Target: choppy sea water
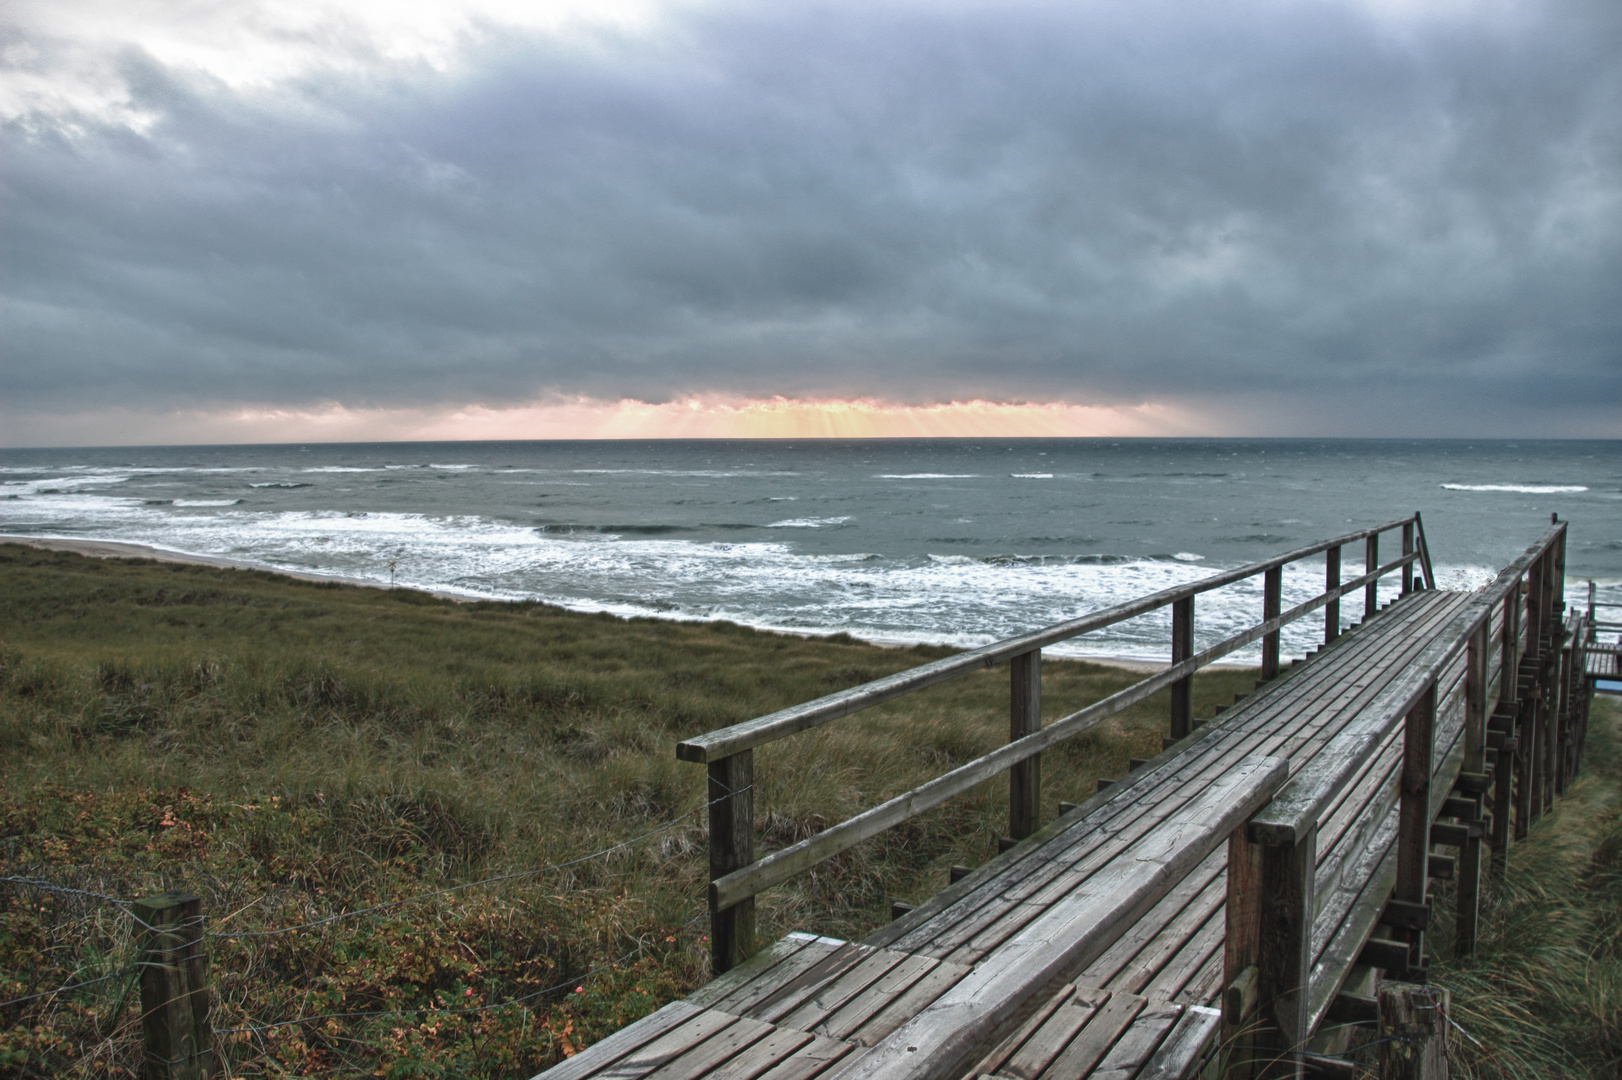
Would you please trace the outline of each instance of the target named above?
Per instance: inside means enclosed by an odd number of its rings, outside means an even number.
[[[1540,535],[1553,511],[1571,522],[1567,597],[1577,599],[1595,579],[1605,599],[1622,602],[1622,441],[966,440],[527,442],[0,451],[0,533],[134,542],[272,567],[495,598],[538,599],[580,610],[683,619],[725,619],[763,628],[853,635],[871,640],[978,645],[1360,527],[1422,510],[1439,581],[1444,587],[1478,587]],[[1164,613],[1089,635],[1055,652],[1165,659],[1167,631]],[[1247,583],[1200,597],[1195,623],[1204,644],[1260,618],[1259,585]],[[1286,607],[1322,590],[1322,557],[1286,575]],[[1310,616],[1286,635],[1285,652],[1303,653],[1321,632],[1321,619]],[[1345,577],[1361,572],[1362,549],[1347,549]],[[1348,598],[1348,622],[1362,606]]]

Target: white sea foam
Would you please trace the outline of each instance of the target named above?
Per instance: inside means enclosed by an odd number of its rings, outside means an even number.
[[[967,479],[978,478],[980,474],[913,473],[906,474],[878,474],[876,479],[905,480]]]
[[[842,516],[819,518],[808,518],[788,519],[766,525],[765,528],[819,528],[843,524],[851,520],[851,516]]]
[[[1017,473],[1009,475],[1013,478],[1034,479],[1052,479],[1055,475],[1051,473]]]
[[[218,507],[233,506],[242,503],[243,499],[204,500],[172,499],[172,505],[179,507]]]
[[[1174,553],[1172,558],[1185,562],[1196,562],[1203,561],[1205,557],[1197,553],[1183,552]]]
[[[1447,490],[1482,492],[1502,492],[1536,494],[1558,494],[1587,492],[1589,488],[1583,485],[1538,485],[1516,484],[1484,484],[1476,485],[1452,483],[1445,483],[1440,486]]]

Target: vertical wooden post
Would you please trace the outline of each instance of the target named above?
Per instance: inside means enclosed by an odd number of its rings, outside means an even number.
[[[1378,988],[1379,1034],[1382,1047],[1381,1080],[1447,1080],[1449,1074],[1446,1044],[1450,1009],[1450,992],[1443,988],[1383,981]]]
[[[710,877],[712,881],[753,863],[753,750],[748,749],[708,763]],[[718,976],[750,957],[755,951],[756,912],[754,897],[749,897],[726,909],[717,909],[713,886],[710,892],[712,973]]]
[[[1481,625],[1471,636],[1466,651],[1464,754],[1462,772],[1480,774],[1485,773],[1486,751],[1485,740],[1488,630],[1491,618],[1483,618]],[[1479,895],[1482,837],[1472,834],[1462,847],[1457,871],[1455,952],[1466,957],[1474,952],[1479,920]],[[1481,817],[1481,797],[1476,795],[1477,819]]]
[[[1426,903],[1431,818],[1430,814],[1436,715],[1436,685],[1432,680],[1405,718],[1397,846],[1397,875],[1393,898],[1416,906]],[[1398,930],[1410,943],[1410,964],[1421,965],[1424,930]]]
[[[1041,729],[1041,651],[1035,650],[1012,658],[1010,670],[1010,742],[1034,733]],[[1016,840],[1026,838],[1038,829],[1040,822],[1040,754],[1013,765],[1009,771],[1010,795],[1009,836]]]
[[[1190,596],[1172,603],[1172,663],[1176,664],[1193,656],[1194,629],[1194,598]],[[1193,678],[1192,673],[1171,684],[1170,737],[1175,740],[1187,736],[1192,728],[1192,688]]]
[[[1365,539],[1365,575],[1374,573],[1379,568],[1379,543],[1378,534],[1372,534]],[[1365,584],[1365,619],[1374,616],[1378,610],[1378,580],[1373,580]]]
[[[208,1080],[215,1072],[206,958],[203,943],[201,902],[198,896],[181,892],[169,892],[135,901],[131,910],[141,928],[139,936],[141,972],[142,1018],[145,1057],[142,1080]]]
[[[1414,523],[1410,520],[1402,525],[1402,555],[1406,558],[1414,553]],[[1413,591],[1413,562],[1404,562],[1401,572],[1401,594],[1405,596]]]
[[[1311,935],[1316,906],[1314,897],[1317,826],[1291,846],[1264,846],[1260,856],[1260,931],[1256,945],[1258,974],[1257,996],[1261,1007],[1260,1029],[1254,1033],[1257,1046],[1267,1048],[1256,1053],[1256,1075],[1271,1080],[1300,1077],[1303,1064],[1302,1052],[1311,1035],[1308,1026],[1310,979],[1313,956]]]
[[[1500,674],[1498,712],[1514,714],[1515,719],[1510,731],[1515,740],[1515,748],[1499,751],[1494,788],[1494,865],[1498,873],[1505,872],[1510,841],[1523,835],[1518,827],[1511,829],[1519,802],[1514,797],[1514,789],[1519,780],[1520,759],[1524,751],[1519,688],[1520,641],[1522,605],[1519,583],[1506,594],[1503,603],[1503,626],[1500,657]]]
[[[1225,912],[1224,962],[1223,1043],[1232,1048],[1224,1073],[1225,1080],[1249,1080],[1253,1041],[1253,1004],[1257,1001],[1255,980],[1259,978],[1260,942],[1262,931],[1262,846],[1249,842],[1246,825],[1231,833],[1228,846]]]
[[[1264,602],[1263,621],[1275,618],[1281,613],[1282,589],[1282,567],[1276,567],[1264,572]],[[1263,637],[1261,675],[1262,680],[1271,680],[1278,676],[1280,668],[1280,631],[1276,629]]]
[[[1338,597],[1329,601],[1325,607],[1325,620],[1324,641],[1327,646],[1340,636],[1340,601]],[[1326,591],[1332,591],[1339,588],[1341,583],[1341,548],[1337,546],[1329,549],[1326,553]]]

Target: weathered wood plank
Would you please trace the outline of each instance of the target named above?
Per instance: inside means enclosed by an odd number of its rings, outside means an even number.
[[[825,1072],[857,1048],[843,1041],[814,1036],[811,1040],[798,1048],[768,1071],[760,1075],[759,1080],[806,1080]]]
[[[1089,1006],[1096,1009],[1109,999],[1109,992],[1090,988],[1079,988],[1073,983],[1064,986],[1038,1005],[1026,1019],[1010,1033],[972,1069],[968,1071],[967,1076],[990,1076],[996,1072],[1058,1008],[1080,992]]]
[[[741,1021],[733,1015],[705,1010],[628,1053],[607,1067],[580,1074],[604,1080],[639,1080],[677,1058],[713,1035]]]
[[[833,1013],[859,995],[907,959],[909,955],[887,950],[875,950],[861,962],[815,989],[798,1005],[773,1021],[780,1026],[812,1031]]]
[[[770,1025],[746,1019],[740,1019],[648,1075],[646,1080],[699,1080],[713,1075],[717,1068],[769,1034],[775,1029]]]
[[[845,1038],[864,1046],[875,1045],[969,974],[972,969],[966,966],[940,960],[937,965],[899,996],[850,1033]]]
[[[1217,1010],[1199,1006],[1192,1006],[1185,1009],[1166,1039],[1137,1074],[1136,1080],[1181,1080],[1194,1074],[1194,1067],[1212,1051],[1220,1030],[1221,1016]]]
[[[702,991],[690,996],[689,1001],[737,1015],[749,1015],[753,1008],[837,953],[861,955],[858,947],[828,939],[805,942],[801,949],[787,956],[755,977],[744,981],[714,1001],[700,995]]]
[[[827,1017],[814,1030],[819,1034],[837,1038],[846,1038],[860,1028],[892,1002],[900,997],[941,963],[936,959],[919,955],[898,954],[906,958]]]
[[[754,1080],[792,1055],[794,1051],[812,1042],[814,1036],[808,1033],[776,1028],[769,1034],[729,1060],[717,1066],[711,1075],[712,1080]]]
[[[770,1022],[796,1008],[808,997],[830,980],[860,963],[874,952],[870,947],[847,943],[816,962],[760,999],[742,1013],[752,1018]]]
[[[726,998],[756,984],[757,980],[772,978],[786,962],[816,940],[812,935],[790,934],[757,954],[745,963],[699,987],[685,999],[687,1003],[702,1008],[713,1007]],[[738,1012],[734,1008],[722,1011]]]
[[[1089,1075],[1094,1080],[1132,1080],[1162,1044],[1184,1012],[1184,1007],[1165,1004],[1152,1004],[1141,1013]],[[1078,1078],[1055,1075],[1051,1080],[1078,1080]]]
[[[1072,991],[1018,1047],[997,1070],[1000,1075],[1025,1080],[1033,1080],[1044,1073],[1058,1056],[1110,998],[1107,992],[1090,988],[1079,988]]]
[[[1138,842],[1131,859],[1117,862],[1051,908],[997,950],[997,954],[873,1048],[849,1071],[852,1077],[945,1076],[979,1045],[993,1039],[1039,989],[1055,984],[1093,960],[1123,928],[1146,911],[1278,789],[1288,768],[1283,760],[1251,758],[1211,785],[1203,796],[1189,802],[1180,816]]]
[[[1116,993],[1091,1019],[1043,1074],[1044,1078],[1075,1077],[1088,1076],[1148,1005],[1146,1000],[1135,995]]]
[[[547,1080],[579,1080],[596,1075],[626,1056],[703,1014],[704,1010],[681,1000],[666,1005],[651,1015],[595,1043],[543,1073]]]

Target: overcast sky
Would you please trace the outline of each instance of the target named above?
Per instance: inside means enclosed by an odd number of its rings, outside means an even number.
[[[774,399],[922,406],[1036,403],[1090,415],[1175,417],[1170,429],[1224,434],[1622,435],[1622,4],[1615,0],[1116,0],[1039,4],[866,0],[844,3],[507,5],[10,0],[1,32],[0,445],[35,443],[263,436],[241,417],[371,416],[336,435],[410,433],[386,418],[526,414],[544,437],[546,410]]]

